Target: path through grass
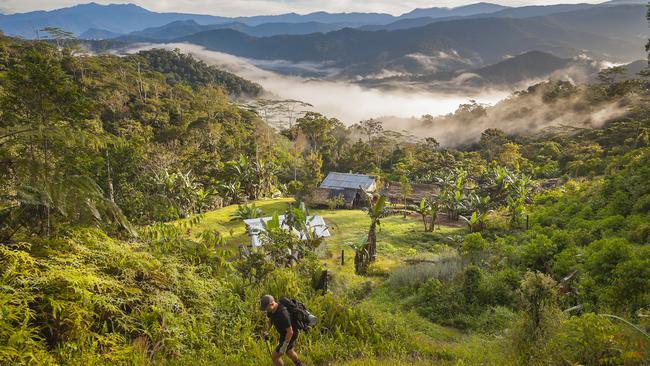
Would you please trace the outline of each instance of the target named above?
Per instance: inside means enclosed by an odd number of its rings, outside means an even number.
[[[366,213],[360,210],[310,210],[311,214],[323,216],[332,236],[326,239],[326,250],[322,255],[322,260],[334,278],[331,291],[344,292],[357,287],[368,286],[369,292],[359,301],[358,306],[363,306],[388,317],[394,317],[411,329],[418,341],[431,347],[440,360],[440,364],[462,364],[490,364],[500,356],[494,352],[485,352],[484,349],[494,348],[496,340],[485,340],[478,336],[468,335],[454,329],[435,324],[413,311],[405,311],[400,302],[384,283],[387,276],[398,267],[405,265],[404,259],[425,256],[432,256],[441,251],[449,249],[448,245],[465,232],[462,228],[442,226],[436,228],[435,233],[426,233],[417,217],[392,216],[383,218],[378,233],[378,258],[371,268],[373,275],[364,277],[355,275],[353,266],[354,250],[346,243],[355,242],[367,234],[370,221]],[[205,230],[217,230],[226,236],[229,245],[250,245],[250,240],[246,234],[243,222],[239,220],[231,221],[229,216],[237,210],[237,204],[204,214],[203,220],[192,228],[192,234],[196,235]],[[417,358],[407,359],[363,359],[349,361],[335,365],[345,366],[368,365],[394,365],[398,364],[429,365],[430,361]],[[275,212],[282,214],[293,199],[257,200],[256,205],[262,210],[265,216],[271,216]],[[346,264],[341,265],[341,254],[343,250]]]

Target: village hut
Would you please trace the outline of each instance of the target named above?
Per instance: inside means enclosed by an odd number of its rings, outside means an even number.
[[[343,197],[344,205],[349,208],[362,207],[365,203],[366,197],[366,193],[374,193],[377,189],[377,184],[375,179],[368,175],[356,174],[348,173],[330,172],[322,182],[318,188],[314,189],[311,193],[310,203],[314,205],[328,205],[328,200],[335,199],[340,196]]]
[[[244,222],[248,233],[251,238],[251,244],[254,249],[261,245],[259,234],[265,231],[265,226],[264,224],[272,219],[272,217],[264,217],[262,218],[246,219]],[[317,238],[330,237],[331,235],[325,222],[321,216],[316,215],[307,217],[307,222],[312,234]],[[285,215],[279,215],[278,217],[280,225],[284,228],[290,229],[288,225],[285,224]],[[306,240],[308,235],[304,232],[300,232],[294,231],[297,237],[302,240]]]
[[[440,193],[440,187],[436,185],[432,184],[411,183],[412,192],[406,199],[407,204],[418,204],[423,199],[427,199],[437,195]],[[404,199],[401,183],[389,180],[381,190],[380,193],[387,198],[388,201],[395,203],[403,203]]]

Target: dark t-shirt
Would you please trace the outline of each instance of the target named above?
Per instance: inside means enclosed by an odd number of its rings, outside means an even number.
[[[293,325],[291,319],[290,315],[286,307],[278,302],[278,306],[275,312],[271,313],[267,313],[267,315],[272,321],[274,326],[280,335],[281,342],[285,339],[286,335],[287,328]],[[297,330],[295,326],[292,326],[295,334]]]

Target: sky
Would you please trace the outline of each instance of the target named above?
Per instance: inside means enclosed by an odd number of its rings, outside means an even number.
[[[303,14],[317,11],[340,12],[378,12],[399,15],[417,8],[442,7],[453,7],[481,1],[463,0],[348,0],[329,0],[325,1],[307,0],[147,0],[113,1],[95,0],[96,3],[104,4],[115,3],[133,3],[153,11],[164,12],[181,12],[229,16],[245,16],[275,14],[294,12]],[[0,12],[7,13],[27,12],[37,10],[50,10],[90,2],[91,0],[84,1],[66,0],[0,0]],[[606,0],[499,0],[492,2],[510,6],[535,5],[545,5],[557,3],[598,3]]]

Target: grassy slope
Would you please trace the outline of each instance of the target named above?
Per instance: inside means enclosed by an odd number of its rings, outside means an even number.
[[[469,364],[492,364],[496,362],[503,362],[502,355],[495,351],[485,352],[485,350],[498,348],[494,340],[487,339],[483,336],[464,334],[454,329],[440,326],[429,321],[413,311],[406,312],[402,310],[400,304],[382,283],[390,272],[402,264],[404,259],[408,257],[431,255],[445,247],[444,242],[455,235],[463,234],[464,230],[445,226],[436,228],[434,233],[423,232],[421,223],[414,217],[391,216],[383,219],[378,234],[378,261],[371,267],[376,276],[361,277],[354,274],[353,262],[354,252],[346,243],[356,241],[366,233],[370,222],[365,212],[358,210],[311,210],[310,213],[323,216],[333,236],[326,240],[327,251],[322,255],[322,260],[334,278],[330,291],[341,291],[346,288],[352,288],[371,281],[373,290],[359,305],[384,313],[389,317],[397,317],[410,327],[422,343],[430,346],[443,364],[455,364],[460,360]],[[227,235],[229,245],[250,244],[242,221],[230,221],[230,216],[237,208],[236,204],[205,214],[203,220],[191,230],[197,235],[204,230],[217,230]],[[360,359],[343,365],[390,365],[408,363],[413,365],[430,364],[430,361],[414,359],[404,360],[387,359],[383,360]],[[256,205],[263,210],[264,215],[271,215],[275,212],[282,213],[291,199],[257,201]],[[340,265],[342,249],[345,253],[345,265]]]

